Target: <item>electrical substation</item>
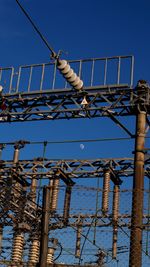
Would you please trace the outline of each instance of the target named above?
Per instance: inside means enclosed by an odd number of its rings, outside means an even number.
[[[48,141],[43,141],[43,154],[33,158],[22,157],[23,152],[26,148],[30,150],[33,144],[28,140],[16,140],[12,142],[0,143],[0,266],[19,267],[74,266],[99,267],[133,267],[150,266],[150,256],[149,234],[150,226],[150,157],[147,153],[149,149],[144,146],[150,124],[149,118],[150,110],[150,87],[146,80],[138,80],[134,86],[134,56],[131,55],[73,60],[66,60],[49,47],[52,57],[50,62],[15,67],[0,67],[0,125],[20,122],[24,124],[31,121],[33,125],[35,121],[40,125],[41,121],[49,120],[49,124],[55,120],[75,120],[109,119],[126,133],[127,139],[133,143],[132,157],[112,157],[88,159],[57,159],[46,158],[44,153],[48,146]],[[133,119],[134,124],[130,128],[124,120]],[[9,154],[9,160],[2,155]]]

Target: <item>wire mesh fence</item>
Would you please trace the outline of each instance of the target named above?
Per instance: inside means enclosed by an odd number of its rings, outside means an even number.
[[[43,186],[48,186],[50,195],[49,212],[49,226],[47,262],[50,264],[54,263],[64,265],[76,264],[77,265],[95,265],[108,267],[113,266],[129,266],[130,250],[131,217],[132,211],[132,190],[127,187],[128,182],[124,185],[114,185],[112,181],[108,181],[108,173],[103,179],[97,178],[75,180],[76,184],[66,185],[61,179],[49,179],[47,185],[43,178],[40,184],[34,185],[22,185],[18,182],[12,180],[11,176],[1,179],[0,193],[0,262],[1,266],[36,266],[39,260],[40,252],[42,205],[42,198]],[[146,188],[143,192],[143,210],[142,225],[137,227],[141,230],[142,239],[140,243],[142,250],[142,266],[149,266],[150,262],[150,232],[150,190]]]

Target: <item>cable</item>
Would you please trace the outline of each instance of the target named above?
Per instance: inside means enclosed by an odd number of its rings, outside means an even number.
[[[121,141],[130,140],[134,138],[128,138],[130,137],[125,138],[119,137],[115,137],[117,138],[106,138],[90,139],[82,139],[74,140],[76,139],[70,140],[64,140],[60,141],[62,140],[54,141],[29,141],[28,144],[31,145],[44,144],[42,143],[47,142],[47,144],[57,144],[74,143],[84,143],[95,142],[116,141]],[[9,145],[13,145],[17,142],[15,141],[11,141],[13,142],[6,142],[0,143],[0,144]],[[149,138],[150,138],[150,137],[146,137]]]
[[[63,248],[62,247],[61,243],[59,241],[57,245],[60,247],[60,251],[58,255],[54,258],[54,262],[61,256]]]
[[[16,0],[16,2],[22,11],[30,22],[35,30],[38,34],[42,40],[45,44],[48,49],[49,49],[52,54],[52,58],[56,58],[57,56],[55,52],[51,46],[49,44],[46,39],[42,34],[33,21],[29,15],[25,10],[21,4],[20,4],[18,0]]]

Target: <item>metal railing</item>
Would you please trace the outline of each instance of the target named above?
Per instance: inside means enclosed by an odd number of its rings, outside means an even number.
[[[97,58],[90,59],[72,60],[68,62],[77,74],[84,82],[84,88],[91,88],[98,87],[102,88],[108,86],[122,87],[124,86],[131,88],[133,84],[134,58],[133,56],[117,56],[113,57]],[[31,93],[37,91],[41,92],[46,91],[57,89],[71,89],[69,84],[66,81],[57,68],[56,62],[51,63],[47,63],[27,65],[21,66],[16,70],[12,67],[6,68],[0,68],[0,85],[4,87],[3,94],[26,93]]]

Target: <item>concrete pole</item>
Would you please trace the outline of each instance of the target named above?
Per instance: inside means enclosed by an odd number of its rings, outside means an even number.
[[[133,187],[132,208],[131,228],[130,243],[130,250],[129,267],[141,267],[142,265],[142,239],[143,207],[143,201],[144,179],[144,150],[145,136],[146,118],[146,114],[143,110],[136,115],[136,126],[135,141],[135,145],[134,168]]]

